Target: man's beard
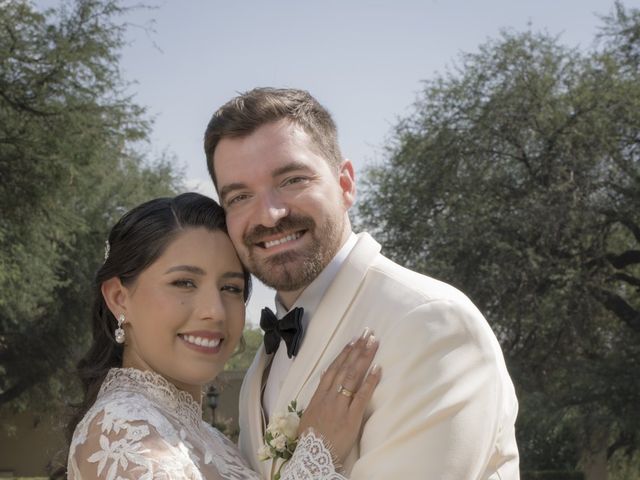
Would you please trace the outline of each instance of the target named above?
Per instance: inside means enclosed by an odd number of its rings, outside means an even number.
[[[340,219],[328,218],[319,228],[310,217],[294,215],[291,214],[279,221],[275,227],[269,228],[258,225],[244,237],[244,244],[248,251],[248,255],[243,255],[243,261],[250,272],[266,285],[280,291],[295,291],[303,288],[310,284],[322,271],[335,255],[340,247]],[[254,252],[262,247],[255,246],[264,237],[285,232],[299,231],[306,230],[305,235],[310,236],[311,244],[304,248],[272,255],[267,258],[256,258]]]

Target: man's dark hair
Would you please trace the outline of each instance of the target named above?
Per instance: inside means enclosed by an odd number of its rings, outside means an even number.
[[[336,126],[329,112],[313,97],[307,91],[294,89],[256,88],[234,98],[218,109],[213,115],[205,131],[204,146],[209,173],[216,187],[217,183],[213,162],[214,153],[219,141],[224,138],[234,138],[247,136],[263,125],[280,120],[286,119],[299,126],[308,134],[319,151],[331,166],[338,167],[343,160],[338,143]]]

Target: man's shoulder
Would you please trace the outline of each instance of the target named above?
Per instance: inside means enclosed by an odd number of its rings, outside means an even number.
[[[359,240],[354,250],[361,252],[368,252],[365,256],[366,272],[364,276],[364,289],[360,290],[369,293],[373,290],[383,298],[389,295],[397,297],[400,292],[403,298],[412,300],[420,304],[436,300],[447,300],[469,302],[465,294],[453,286],[443,281],[422,273],[417,272],[396,263],[381,253],[381,246],[372,236],[365,232],[358,235]]]
[[[484,316],[473,302],[462,292],[450,284],[432,277],[413,271],[394,262],[379,254],[372,263],[357,294],[352,303],[353,309],[365,317],[370,324],[381,332],[390,327],[403,334],[418,331],[428,332],[435,339],[434,331],[452,336],[480,339],[488,345],[494,343],[495,337]],[[422,342],[418,335],[414,339]]]
[[[384,292],[397,293],[401,292],[403,297],[412,299],[419,304],[440,300],[466,303],[470,301],[466,295],[455,287],[441,280],[412,270],[396,263],[380,253],[371,265],[366,280],[374,290],[377,286],[383,296]]]

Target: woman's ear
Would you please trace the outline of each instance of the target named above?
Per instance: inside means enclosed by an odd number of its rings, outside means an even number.
[[[104,281],[101,286],[101,291],[106,304],[113,315],[116,319],[121,314],[127,314],[127,304],[129,293],[127,288],[122,283],[118,277],[113,277],[108,280]]]

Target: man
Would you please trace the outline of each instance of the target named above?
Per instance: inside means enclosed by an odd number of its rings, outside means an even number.
[[[275,353],[268,354],[262,346],[245,378],[240,397],[240,447],[258,472],[270,479],[274,467],[270,461],[259,462],[255,455],[262,443],[266,418],[285,409],[294,398],[302,408],[309,402],[323,371],[344,345],[369,327],[380,341],[376,362],[382,367],[382,378],[371,401],[359,440],[344,465],[345,473],[352,479],[519,479],[518,458],[514,429],[517,402],[498,342],[484,318],[467,297],[449,285],[400,267],[380,254],[380,246],[367,234],[352,234],[348,212],[354,201],[356,188],[352,163],[341,157],[335,124],[326,110],[306,92],[298,90],[254,89],[228,102],[213,115],[205,134],[205,150],[210,172],[226,214],[229,234],[241,260],[257,277],[277,290],[278,318],[297,307],[303,307],[304,334],[299,351],[283,342]],[[348,401],[350,390],[337,385]]]

